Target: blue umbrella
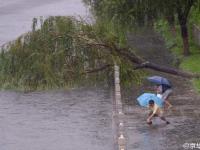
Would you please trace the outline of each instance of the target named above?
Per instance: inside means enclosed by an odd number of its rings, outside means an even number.
[[[166,85],[170,87],[171,87],[171,84],[168,79],[165,78],[160,76],[152,76],[147,78],[149,81],[158,85]]]
[[[163,103],[165,102],[154,94],[152,93],[144,93],[138,97],[137,100],[141,106],[146,107],[149,105],[149,101],[152,100],[158,105],[158,106],[163,107]]]

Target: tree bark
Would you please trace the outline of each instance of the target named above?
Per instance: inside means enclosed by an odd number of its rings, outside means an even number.
[[[189,0],[186,2],[188,3],[184,5],[186,6],[182,8],[180,7],[181,1],[176,1],[180,4],[176,6],[178,6],[177,9],[178,18],[181,30],[181,32],[183,43],[183,52],[184,56],[186,56],[190,55],[189,44],[188,32],[187,23],[187,18],[189,14],[191,8],[194,3],[194,0]]]
[[[147,61],[137,56],[133,53],[127,49],[119,49],[115,48],[115,50],[119,55],[120,56],[124,57],[127,61],[127,59],[133,63],[133,64],[137,64],[135,68],[134,69],[148,68],[154,70],[167,73],[179,76],[186,78],[200,78],[200,74],[193,73],[187,72],[177,69],[173,68],[160,65]]]
[[[175,18],[173,14],[170,15],[166,17],[166,18],[170,27],[170,31],[175,38],[176,35],[176,31],[175,22]]]
[[[181,32],[183,43],[183,52],[184,56],[189,56],[190,55],[189,44],[188,31],[187,26],[188,25],[184,24],[179,25],[181,26]]]
[[[187,19],[183,14],[179,13],[178,12],[178,17],[181,30],[181,34],[183,42],[183,55],[185,56],[189,56],[190,53],[189,46],[188,31],[187,26],[186,22],[187,24]]]
[[[89,70],[84,70],[86,71],[82,73],[84,74],[95,73],[101,71],[102,71],[112,66],[109,64],[107,64],[98,68],[94,68]]]

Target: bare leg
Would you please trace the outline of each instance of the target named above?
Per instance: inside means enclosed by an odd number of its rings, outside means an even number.
[[[168,107],[168,109],[172,107],[172,104],[167,100],[165,100],[166,105],[168,105],[167,109]]]
[[[159,118],[167,123],[165,124],[170,124],[170,122],[166,120],[167,119],[163,116],[162,116]]]
[[[172,103],[171,105],[169,101],[168,100],[168,99],[172,93],[172,91],[173,90],[169,89],[164,92],[162,97],[168,109],[172,107]]]

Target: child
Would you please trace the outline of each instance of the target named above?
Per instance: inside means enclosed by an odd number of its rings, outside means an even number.
[[[172,94],[172,90],[171,87],[170,87],[166,85],[157,85],[156,90],[157,96],[162,99],[163,99],[163,100],[168,107],[167,106],[168,109],[172,107],[171,103],[168,101],[169,96]]]
[[[159,118],[167,123],[165,124],[170,124],[170,122],[166,120],[163,114],[163,112],[161,108],[156,104],[155,104],[153,100],[150,100],[149,102],[149,106],[148,106],[150,110],[149,117],[147,118],[147,122],[148,124],[152,124],[152,118],[155,117],[161,117]]]

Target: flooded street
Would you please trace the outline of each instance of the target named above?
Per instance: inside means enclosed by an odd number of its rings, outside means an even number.
[[[139,104],[134,104],[124,105],[125,113],[126,118],[125,119],[127,138],[127,149],[130,150],[132,149],[137,150],[184,150],[183,145],[186,143],[199,143],[200,135],[200,125],[199,127],[200,122],[199,117],[200,119],[200,112],[199,107],[200,103],[189,104],[185,103],[184,104],[185,100],[181,98],[178,99],[178,97],[183,95],[178,95],[171,98],[171,101],[174,106],[171,110],[165,112],[167,118],[170,122],[169,126],[162,121],[158,118],[153,118],[153,124],[149,126],[146,123],[146,119],[148,115],[148,110],[137,105]],[[136,98],[134,97],[130,100],[135,100]],[[196,101],[200,99],[200,97],[197,99],[194,98]],[[184,96],[188,98],[186,94]]]
[[[113,115],[114,102],[113,87],[101,86],[96,87],[88,87],[83,88],[34,92],[27,93],[10,91],[0,91],[0,150],[116,150],[117,141],[118,135],[113,127],[115,121]],[[151,85],[146,81],[141,85],[132,85],[132,87],[119,87],[123,93],[117,93],[120,97],[121,109],[120,114],[123,114],[123,119],[124,133],[126,140],[126,150],[177,150],[190,149],[190,147],[184,147],[193,143],[200,144],[200,94],[195,91],[190,81],[179,77],[150,70],[148,71],[149,76],[154,75],[160,75],[166,77],[172,82],[173,88],[173,94],[169,100],[173,106],[170,110],[165,111],[166,118],[171,122],[168,126],[158,118],[153,119],[153,125],[146,125],[148,110],[139,106],[136,100],[138,96],[144,92],[149,91]],[[65,16],[73,15],[86,17],[88,12],[80,0],[16,0],[10,1],[0,0],[0,46],[31,30],[32,20],[35,17],[44,17],[60,15]],[[139,34],[135,33],[128,36],[129,44],[139,51],[135,52],[147,60],[158,64],[167,66],[178,65],[174,60],[174,56],[165,48],[165,44],[162,38],[157,34],[151,31],[147,31]]]
[[[107,88],[102,87],[100,88],[86,88],[71,90],[25,93],[2,91],[0,93],[0,149],[3,150],[74,150],[111,150],[113,145],[112,136],[112,96],[110,90]]]
[[[0,149],[3,150],[110,150],[113,146],[112,121],[112,93],[110,88],[106,87],[94,87],[90,88],[83,88],[71,90],[63,90],[44,92],[36,92],[26,93],[6,91],[0,91]],[[0,0],[0,46],[31,30],[32,22],[32,18],[42,16],[45,18],[49,16],[54,16],[58,15],[65,16],[73,16],[86,18],[88,13],[81,0],[32,0],[14,0],[10,1]]]
[[[79,16],[86,17],[88,12],[87,11],[84,5],[81,1],[81,0],[46,0],[14,0],[10,1],[0,0],[0,46],[10,41],[15,39],[19,36],[31,30],[32,22],[33,17],[37,17],[37,18],[41,16],[45,17],[52,16],[60,15],[65,16]]]
[[[149,91],[152,86],[149,82],[144,79],[145,82],[141,85],[134,85],[130,88],[123,88],[122,95],[123,103],[123,107],[125,115],[125,121],[127,141],[127,150],[178,150],[191,149],[191,144],[195,143],[196,144],[200,143],[200,96],[193,88],[190,81],[176,76],[161,73],[151,70],[148,75],[160,75],[168,78],[171,82],[173,86],[173,95],[168,99],[174,107],[169,110],[165,111],[166,118],[171,122],[168,126],[162,121],[158,118],[154,118],[153,125],[147,125],[146,120],[148,116],[148,109],[140,107],[137,102],[136,98],[142,93],[146,91]],[[163,40],[157,35],[151,31],[150,32],[146,31],[145,33],[138,35],[137,34],[130,37],[130,43],[137,47],[140,54],[146,58],[146,59],[156,63],[168,65],[170,66],[173,59],[172,55],[168,52],[164,45]],[[193,149],[200,149],[200,148],[193,147]],[[150,52],[154,50],[154,53]]]

